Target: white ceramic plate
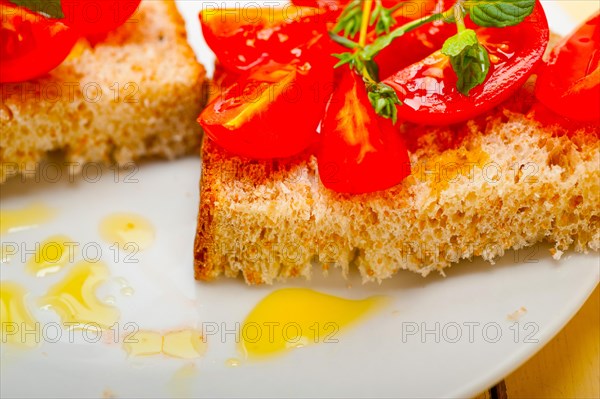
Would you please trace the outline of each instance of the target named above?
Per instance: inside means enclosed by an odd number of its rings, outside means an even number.
[[[39,348],[15,354],[2,345],[1,397],[335,397],[469,397],[481,392],[510,373],[551,339],[577,311],[599,281],[600,272],[597,254],[583,255],[568,253],[559,262],[553,260],[544,246],[506,254],[494,267],[477,260],[456,265],[447,272],[447,278],[432,276],[426,279],[404,272],[382,284],[362,286],[356,274],[346,281],[336,272],[325,278],[316,273],[311,282],[295,281],[271,287],[248,287],[240,280],[222,280],[209,284],[193,281],[192,252],[198,202],[199,158],[192,157],[172,162],[144,162],[128,182],[124,181],[127,173],[116,175],[112,169],[103,169],[102,179],[95,183],[81,177],[70,183],[66,177],[57,183],[12,180],[1,189],[2,209],[13,209],[41,202],[58,210],[58,218],[36,229],[2,235],[2,243],[13,242],[26,249],[54,234],[65,234],[82,243],[98,243],[113,276],[98,292],[99,296],[114,295],[121,314],[118,328],[122,334],[130,322],[142,329],[169,330],[218,326],[219,332],[207,336],[208,348],[205,356],[192,361],[161,356],[128,358],[120,345],[106,338],[95,344],[65,332],[57,343],[43,342]],[[312,345],[261,363],[244,362],[238,367],[230,367],[226,360],[238,357],[235,334],[229,333],[266,294],[282,287],[305,287],[353,299],[382,294],[391,297],[390,306],[336,337],[338,342]],[[115,262],[108,245],[99,239],[98,226],[102,217],[116,211],[136,212],[148,218],[156,228],[156,244],[135,256],[139,263]],[[19,281],[29,289],[31,302],[68,272],[37,279],[24,274],[21,260],[17,258],[1,265],[2,280]],[[183,1],[178,4],[187,19],[191,40],[202,61],[209,63],[210,58],[198,35],[197,2]],[[556,2],[547,8],[554,28],[566,34],[575,22],[560,14]],[[36,319],[47,323],[59,321],[53,312],[33,308]],[[136,292],[131,296],[121,295],[118,277],[124,277]],[[515,321],[507,317],[522,307],[528,310]]]

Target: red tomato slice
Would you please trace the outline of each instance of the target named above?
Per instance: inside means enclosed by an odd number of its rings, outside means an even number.
[[[456,26],[445,22],[440,19],[412,31],[396,39],[375,57],[375,61],[379,66],[380,76],[382,80],[392,75],[402,69],[425,58],[442,47],[446,39],[456,33]],[[421,0],[417,1],[411,1],[404,7],[393,13],[397,22],[396,27],[400,26],[406,23],[435,13],[444,11],[445,0]]]
[[[342,12],[345,6],[349,4],[353,0],[292,0],[292,3],[299,6],[316,7],[329,10]],[[410,0],[383,0],[382,3],[384,7],[389,8],[395,6],[398,2],[403,1],[412,1]]]
[[[537,121],[546,126],[559,126],[565,133],[570,134],[582,129],[589,131],[598,131],[597,127],[599,122],[598,120],[592,121],[579,121],[568,118],[552,111],[540,102],[536,101],[531,107],[527,115],[528,117]]]
[[[23,7],[19,7],[9,2],[1,1],[0,6],[2,20],[0,27],[0,82],[16,82],[28,80],[42,75],[57,67],[69,54],[78,38],[77,32],[58,20],[47,18]]]
[[[309,63],[280,64],[271,62],[252,71],[226,90],[209,104],[201,114],[198,120],[208,136],[218,144],[232,153],[256,159],[283,158],[298,154],[314,143],[317,137],[316,130],[323,115],[326,102],[315,99],[315,86],[327,71],[315,70]]]
[[[317,153],[320,178],[325,187],[342,193],[363,193],[384,190],[400,183],[410,172],[408,153],[400,134],[394,127],[391,121],[378,116],[369,102],[364,82],[358,75],[345,68],[340,73],[338,84],[331,98],[321,129],[321,142]]]
[[[489,52],[491,64],[488,76],[484,83],[471,90],[468,97],[462,94],[456,88],[457,77],[452,68],[448,57],[437,51],[426,58],[403,69],[383,81],[394,88],[404,104],[398,107],[399,119],[421,124],[444,125],[468,120],[493,108],[507,99],[522,85],[538,65],[547,46],[549,35],[548,24],[541,5],[537,0],[533,13],[517,26],[502,28],[476,28],[479,39]]]
[[[548,64],[540,70],[536,84],[536,96],[538,100],[555,113],[577,121],[592,121],[600,119],[600,13],[597,13],[572,34],[553,49]]]
[[[65,23],[80,31],[84,35],[96,35],[108,32],[124,24],[134,13],[140,5],[141,0],[61,0],[61,7],[65,17]]]
[[[319,36],[326,35],[327,22],[320,10],[315,8],[299,7],[291,5],[286,7],[277,9],[269,8],[244,7],[229,9],[205,8],[200,15],[200,20],[204,37],[207,43],[224,67],[229,70],[239,72],[246,72],[261,63],[269,61],[288,63],[299,56],[299,47]]]
[[[307,7],[315,7],[325,11],[330,12],[332,16],[337,16],[343,11],[343,7],[348,4],[352,0],[292,0],[292,3],[298,6]]]

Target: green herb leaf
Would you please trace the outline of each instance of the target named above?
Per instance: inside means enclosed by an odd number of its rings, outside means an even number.
[[[467,47],[478,43],[477,35],[474,31],[470,29],[466,29],[447,39],[443,45],[441,52],[446,55],[452,57],[457,56]]]
[[[444,16],[444,14],[432,14],[432,15],[417,19],[395,29],[386,35],[380,36],[372,43],[366,46],[362,52],[363,59],[369,60],[374,58],[379,52],[388,46],[397,38],[402,36],[408,32],[433,21],[438,20]]]
[[[355,49],[361,46],[357,43],[345,37],[339,35],[332,32],[328,32],[330,38],[335,42],[341,45],[350,49]]]
[[[358,58],[357,67],[359,71],[363,76],[368,75],[372,81],[379,82],[379,68],[376,62],[372,60],[364,60],[359,56]]]
[[[367,78],[374,82],[379,81],[379,68],[377,64],[372,60],[367,60],[363,59],[360,52],[345,52],[347,53],[335,54],[331,55],[340,60],[334,67],[335,68],[348,64],[350,68],[356,70],[363,78]]]
[[[354,0],[349,4],[348,4],[339,17],[337,22],[332,31],[333,33],[338,34],[341,32],[343,37],[352,38],[360,31],[362,16],[362,4],[361,0]]]
[[[388,46],[397,38],[405,34],[407,32],[402,29],[396,29],[388,34],[383,36],[378,37],[374,42],[366,46],[363,51],[365,57],[363,58],[372,59],[381,51]]]
[[[371,26],[375,25],[375,30],[377,35],[390,32],[392,26],[396,24],[396,21],[392,14],[396,9],[391,9],[385,8],[380,0],[376,4],[375,8],[371,16],[369,25]]]
[[[396,92],[389,86],[383,83],[373,84],[366,82],[368,93],[368,97],[377,114],[385,118],[391,119],[394,124],[397,122],[397,110],[396,105],[401,105],[402,103],[399,99]]]
[[[466,0],[464,6],[470,15],[472,21],[476,24],[483,27],[504,27],[516,25],[522,22],[525,18],[531,14],[534,8],[536,0]]]
[[[350,64],[352,66],[354,63],[355,54],[351,53],[341,53],[339,54],[332,54],[332,56],[339,59],[340,61],[333,67],[336,68],[340,67],[346,64]]]
[[[477,42],[464,48],[458,55],[450,57],[451,64],[458,78],[457,85],[457,89],[463,94],[468,96],[470,90],[484,82],[489,72],[490,63],[487,51],[482,45]]]
[[[51,18],[55,18],[59,19],[64,18],[60,0],[8,0],[15,4],[26,8],[37,13],[45,15]]]

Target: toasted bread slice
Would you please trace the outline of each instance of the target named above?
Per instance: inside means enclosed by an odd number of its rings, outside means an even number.
[[[309,152],[288,160],[253,161],[228,154],[208,139],[204,140],[200,206],[195,247],[195,274],[197,279],[210,280],[222,275],[234,277],[241,273],[249,284],[272,283],[277,280],[297,276],[310,277],[314,261],[326,269],[339,266],[346,274],[351,264],[356,265],[365,281],[381,281],[404,268],[425,276],[434,270],[440,272],[461,259],[479,256],[491,262],[509,249],[519,249],[541,241],[552,242],[555,258],[570,247],[578,251],[598,250],[600,246],[600,151],[597,126],[568,135],[558,127],[545,127],[525,116],[523,106],[531,95],[523,89],[514,102],[460,126],[436,128],[405,126],[403,132],[409,143],[412,173],[402,184],[385,191],[361,195],[344,195],[327,190],[318,178],[316,158]]]
[[[23,83],[1,85],[2,97],[0,107],[1,130],[0,157],[0,183],[10,176],[25,171],[29,174],[50,151],[64,151],[66,161],[74,163],[70,170],[78,170],[87,162],[99,162],[124,164],[142,157],[153,156],[172,158],[199,149],[201,130],[195,121],[204,104],[203,87],[205,72],[187,42],[184,23],[173,1],[165,0],[143,1],[139,9],[127,23],[109,34],[107,38],[94,47],[80,43],[65,62],[44,77]]]

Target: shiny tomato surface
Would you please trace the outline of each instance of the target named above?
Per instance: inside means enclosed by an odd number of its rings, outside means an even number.
[[[325,187],[342,193],[363,193],[384,190],[400,183],[410,172],[410,168],[407,149],[399,133],[390,120],[377,115],[369,101],[365,85],[361,77],[344,67],[338,74],[338,83],[332,96],[322,125],[320,142],[317,154],[320,178]]]
[[[262,63],[273,61],[281,63],[287,63],[299,57],[303,47],[308,46],[318,38],[327,35],[327,21],[323,13],[318,8],[300,7],[290,5],[289,7],[275,8],[242,7],[230,9],[205,8],[200,15],[200,20],[204,38],[224,68],[238,73],[247,71]],[[320,54],[322,58],[329,55]]]
[[[587,122],[600,119],[600,13],[597,13],[552,50],[548,63],[541,70],[538,76],[536,84],[536,96],[538,100],[555,113],[573,120]]]
[[[59,20],[48,18],[25,8],[3,0],[0,4],[1,21],[0,26],[0,82],[16,82],[23,81],[38,77],[47,73],[59,65],[68,56],[79,36],[76,31]]]
[[[421,60],[401,69],[383,81],[395,89],[404,105],[398,106],[399,119],[421,124],[444,125],[464,121],[490,110],[507,99],[521,87],[538,65],[548,44],[549,32],[547,21],[541,5],[538,0],[532,13],[521,23],[515,26],[503,28],[478,28],[467,21],[468,26],[474,28],[482,45],[487,49],[490,59],[490,71],[484,83],[471,90],[467,97],[457,90],[457,77],[451,66],[449,58],[438,51]]]
[[[316,131],[325,109],[326,101],[317,101],[314,89],[326,71],[318,70],[308,63],[281,64],[272,62],[256,69],[241,77],[235,84],[224,90],[222,94],[216,96],[201,114],[198,120],[208,137],[233,154],[245,156],[256,159],[288,157],[300,153],[316,141]]]
[[[129,20],[139,7],[141,0],[61,0],[61,5],[63,13],[65,17],[64,22],[76,29],[83,35],[96,35],[106,33],[113,30],[122,25]],[[131,23],[141,23],[136,20]]]

